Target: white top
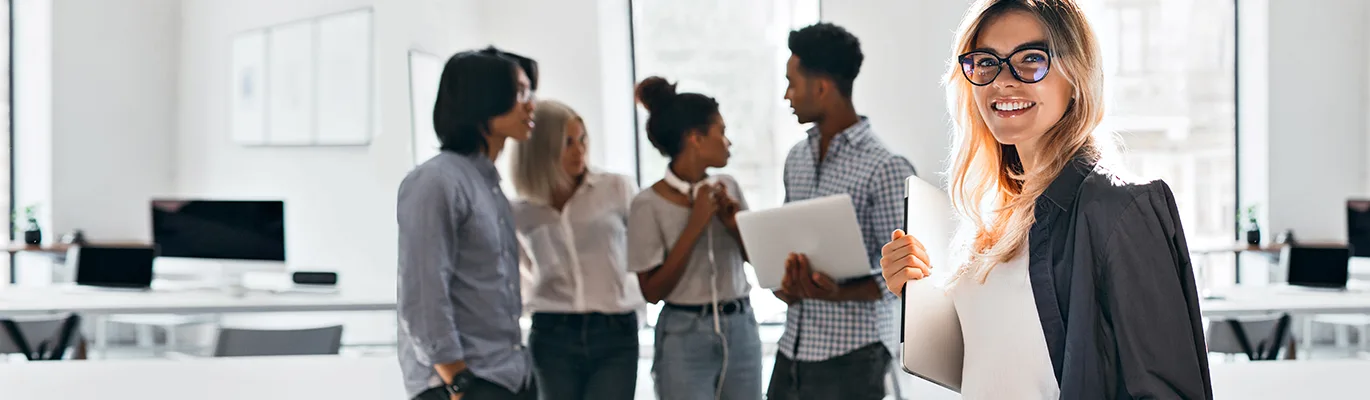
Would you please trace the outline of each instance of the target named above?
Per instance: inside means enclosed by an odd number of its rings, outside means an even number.
[[[637,190],[634,181],[625,175],[592,172],[587,173],[585,179],[560,212],[542,202],[525,199],[514,203],[513,212],[522,251],[521,264],[532,272],[531,292],[527,295],[528,309],[537,312],[572,313],[622,313],[633,312],[645,304],[636,277],[626,269],[627,221],[631,201]]]
[[[713,295],[711,284],[716,283],[717,300],[721,302],[747,297],[750,290],[743,268],[744,262],[742,250],[737,241],[716,216],[693,248],[681,279],[665,299],[669,303],[685,305],[711,304]],[[673,248],[688,224],[692,208],[671,202],[649,187],[634,197],[629,223],[629,270],[636,272],[650,271],[662,265],[668,252]],[[741,211],[749,207],[736,181],[728,175],[718,175],[718,181],[724,184],[730,194],[737,202]],[[713,252],[713,264],[710,263],[710,252]]]
[[[164,400],[183,399],[189,396],[206,400],[288,400],[312,398],[339,399],[404,399],[405,394],[395,356],[355,357],[329,356],[290,356],[195,358],[183,360],[149,359],[15,363],[0,363],[0,398],[16,400],[39,399],[121,399]]]
[[[984,284],[980,284],[974,275],[967,275],[952,288],[952,296],[961,324],[964,343],[964,362],[961,388],[964,399],[1054,399],[1059,397],[1059,391],[1035,303],[1028,273],[1028,256],[1025,248],[1022,253],[1009,262],[994,267]]]

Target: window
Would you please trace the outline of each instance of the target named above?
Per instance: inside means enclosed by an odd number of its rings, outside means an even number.
[[[1131,171],[1141,176],[1165,179],[1175,193],[1190,248],[1229,246],[1234,242],[1237,208],[1236,200],[1235,5],[1233,0],[1082,0],[1098,33],[1105,56],[1107,111],[1105,126],[1117,132],[1124,148],[1123,161]],[[1214,273],[1230,274],[1232,269],[1210,264]],[[1232,281],[1212,275],[1211,282]]]
[[[632,0],[631,5],[635,79],[658,75],[676,82],[679,91],[704,93],[717,99],[733,145],[729,166],[720,172],[735,176],[753,209],[780,206],[784,196],[782,177],[784,160],[790,148],[804,137],[804,129],[791,114],[783,97],[786,86],[784,75],[789,53],[787,42],[791,30],[819,22],[819,0],[704,1]],[[650,145],[645,132],[646,113],[638,107],[638,129],[639,181],[644,187],[662,178],[668,161]],[[751,298],[761,322],[783,322],[786,306],[763,289],[756,288]],[[654,321],[655,313],[649,313],[649,321]]]
[[[4,166],[3,173],[0,173],[0,181],[9,193],[1,199],[0,208],[8,209],[11,215],[9,227],[11,232],[8,240],[13,241],[23,238],[15,236],[15,231],[21,227],[15,217],[17,213],[14,207],[13,166],[13,126],[11,118],[12,112],[12,92],[13,75],[11,70],[13,53],[11,37],[12,1],[0,0],[0,50],[0,76],[5,77],[0,82],[0,129],[4,130],[0,137],[0,143],[11,150],[0,153],[0,165]],[[2,257],[0,261],[0,267],[7,278],[0,281],[0,286],[14,282],[13,257]]]

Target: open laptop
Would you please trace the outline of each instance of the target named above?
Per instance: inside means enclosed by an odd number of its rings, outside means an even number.
[[[1351,250],[1348,246],[1340,245],[1290,245],[1283,248],[1279,263],[1287,272],[1287,281],[1289,286],[1305,289],[1330,290],[1346,290],[1349,277],[1349,263],[1351,255]]]
[[[68,250],[67,263],[75,267],[75,284],[82,287],[134,290],[149,290],[153,280],[153,262],[156,256],[155,247],[120,247],[74,246]]]
[[[767,289],[780,288],[785,272],[785,263],[790,253],[806,254],[814,271],[821,272],[840,282],[848,279],[872,276],[872,271],[850,195],[842,194],[794,202],[772,209],[740,212],[737,216],[738,227],[760,286]]]

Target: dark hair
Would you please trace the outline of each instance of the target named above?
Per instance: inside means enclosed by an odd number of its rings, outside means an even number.
[[[854,80],[858,76],[864,57],[858,39],[844,28],[830,23],[819,23],[789,33],[788,46],[792,54],[798,58],[800,66],[806,73],[821,75],[833,80],[844,97],[851,98]]]
[[[713,124],[715,116],[719,114],[719,106],[715,99],[698,93],[677,93],[675,85],[658,76],[653,76],[644,80],[637,85],[635,92],[636,99],[649,111],[650,115],[646,124],[647,136],[652,145],[664,156],[675,158],[681,151],[685,134],[693,130],[705,131]]]
[[[517,72],[521,69],[526,73],[530,81],[530,90],[537,90],[537,65],[534,60],[511,53],[503,52],[491,46],[482,50],[461,52],[451,57],[446,64],[442,73],[433,113],[433,125],[442,149],[463,154],[470,154],[486,151],[487,143],[485,137],[490,119],[505,113],[514,107],[518,96]]]

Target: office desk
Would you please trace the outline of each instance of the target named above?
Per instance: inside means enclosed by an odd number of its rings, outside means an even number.
[[[0,287],[0,316],[29,315],[74,312],[86,315],[131,314],[200,314],[280,312],[393,311],[397,308],[394,291],[357,293],[345,291],[337,293],[278,293],[254,291],[238,296],[216,289],[155,290],[142,292],[109,291],[62,285],[42,287]]]
[[[1262,287],[1237,287],[1219,292],[1223,299],[1201,300],[1200,307],[1201,313],[1204,317],[1217,318],[1253,315],[1266,315],[1276,313],[1305,314],[1370,314],[1370,291],[1359,285],[1352,285],[1348,291],[1317,291],[1278,285]]]
[[[241,295],[234,295],[219,289],[184,289],[135,292],[100,290],[68,285],[57,285],[44,287],[19,287],[13,286],[0,288],[0,317],[54,314],[72,312],[87,318],[85,323],[93,327],[93,351],[102,355],[107,346],[108,315],[159,314],[188,314],[192,315],[240,313],[395,311],[397,306],[394,290],[367,292],[342,291],[337,293],[277,293],[262,291],[250,291]]]
[[[1277,361],[1216,364],[1209,366],[1216,399],[1342,399],[1370,397],[1370,388],[1364,383],[1365,377],[1370,376],[1370,360],[1329,360],[1325,361]]]
[[[275,357],[207,358],[172,361],[163,359],[141,360],[37,362],[0,364],[0,398],[18,400],[61,399],[222,400],[376,399],[387,400],[406,399],[397,360],[393,357],[282,356]]]

